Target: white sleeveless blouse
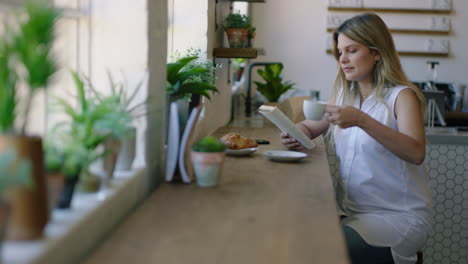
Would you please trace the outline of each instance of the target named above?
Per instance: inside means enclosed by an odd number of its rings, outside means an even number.
[[[354,127],[342,129],[335,125],[333,132],[337,156],[340,161],[340,177],[337,190],[337,200],[341,208],[347,216],[343,223],[355,229],[370,245],[390,247],[396,264],[411,264],[416,262],[416,252],[422,248],[432,228],[432,221],[431,198],[426,170],[424,165],[417,166],[404,161],[393,154],[359,127]],[[377,100],[375,92],[363,102],[361,110],[376,120],[393,129],[398,130],[397,121],[394,114],[395,101],[399,93],[408,87],[398,86],[393,88],[387,88],[383,100]],[[353,106],[359,109],[360,101],[359,96],[355,101]],[[343,105],[342,96],[338,96],[337,105]]]

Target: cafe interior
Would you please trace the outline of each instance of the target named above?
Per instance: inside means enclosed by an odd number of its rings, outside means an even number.
[[[427,105],[425,114],[426,154],[424,162],[430,187],[434,217],[433,229],[424,246],[418,253],[414,263],[468,264],[468,59],[466,25],[468,21],[468,2],[461,0],[316,0],[44,0],[44,4],[59,11],[53,30],[55,37],[51,51],[57,67],[45,88],[34,95],[29,116],[24,121],[26,134],[42,139],[45,152],[39,156],[47,161],[50,146],[71,146],[60,141],[64,138],[83,145],[74,134],[73,125],[82,119],[70,113],[80,108],[82,115],[109,95],[115,95],[126,103],[126,125],[131,125],[131,131],[120,141],[103,140],[102,145],[87,149],[88,161],[74,179],[78,181],[67,206],[60,206],[69,178],[38,174],[49,164],[32,168],[33,187],[28,188],[30,204],[14,195],[6,211],[0,208],[1,239],[0,262],[5,264],[200,263],[350,263],[339,219],[335,195],[339,173],[339,160],[324,135],[312,140],[304,139],[308,147],[290,154],[280,140],[281,131],[296,133],[291,126],[304,120],[303,105],[304,100],[325,101],[329,99],[339,66],[332,54],[332,33],[346,19],[365,12],[374,12],[383,19],[392,33],[402,66],[409,80],[424,93]],[[195,146],[202,149],[211,135],[218,141],[231,133],[239,134],[250,145],[234,151],[223,144],[221,163],[212,164],[216,158],[212,156],[208,176],[201,176],[208,163],[199,164]],[[8,37],[27,18],[27,1],[0,0],[1,34]],[[239,19],[249,18],[243,40],[228,38],[229,17],[234,14]],[[286,88],[272,97],[264,86],[272,82]],[[64,124],[71,124],[68,137],[61,137],[57,131]],[[0,152],[4,153],[10,141],[1,134]],[[265,114],[260,108],[282,111],[282,116]],[[9,202],[9,193],[0,188],[2,200]],[[0,42],[0,51],[9,44],[5,36]],[[57,163],[61,170],[68,164],[66,159]],[[95,128],[102,132],[108,123],[103,122]],[[80,82],[86,95],[80,100]],[[18,102],[27,97],[18,91]],[[111,127],[109,135],[117,134],[117,128]],[[98,152],[103,154],[98,158],[88,158]],[[30,157],[20,151],[21,159]],[[91,138],[94,132],[83,138]]]

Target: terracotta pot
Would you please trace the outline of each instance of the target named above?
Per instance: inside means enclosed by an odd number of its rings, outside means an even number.
[[[224,31],[226,31],[229,43],[230,48],[242,48],[246,47],[246,41],[248,34],[248,29],[227,29]]]
[[[41,238],[45,226],[48,220],[48,210],[46,184],[44,169],[44,159],[42,141],[40,137],[0,135],[0,153],[12,148],[16,150],[18,157],[30,161],[32,166],[32,180],[33,184],[32,188],[23,187],[17,188],[9,193],[9,197],[11,208],[11,214],[9,223],[7,228],[6,235],[7,239],[12,240],[29,240]]]
[[[191,157],[193,166],[196,178],[197,185],[201,187],[210,187],[215,186],[218,184],[222,169],[222,166],[225,159],[225,152],[199,152],[191,151]]]
[[[76,176],[65,178],[64,186],[60,195],[57,206],[58,209],[69,209],[71,206],[71,204],[75,188],[76,185],[79,179],[78,174],[79,176],[79,172]]]

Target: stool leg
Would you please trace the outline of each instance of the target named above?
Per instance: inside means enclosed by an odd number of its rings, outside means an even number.
[[[418,251],[417,254],[417,263],[415,264],[422,264],[423,262],[423,253],[420,251]]]

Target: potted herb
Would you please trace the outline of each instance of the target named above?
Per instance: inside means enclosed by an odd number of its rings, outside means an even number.
[[[239,13],[231,13],[224,18],[223,25],[225,30],[228,37],[229,44],[231,48],[242,48],[246,47],[246,40],[248,36],[249,31],[249,27],[251,27],[251,18],[245,14],[241,14]]]
[[[197,185],[201,187],[207,187],[216,186],[218,183],[222,168],[223,163],[225,158],[225,153],[224,151],[226,148],[225,144],[212,136],[208,136],[195,143],[192,147],[191,157],[196,177]]]
[[[260,69],[256,72],[264,79],[265,83],[262,83],[257,81],[253,82],[257,85],[257,91],[261,93],[270,103],[277,103],[281,95],[290,89],[293,89],[294,84],[289,81],[284,81],[281,75],[283,68],[283,64],[271,64],[265,66],[265,70]]]
[[[113,135],[116,136],[126,132],[124,127],[126,124],[124,111],[118,108],[118,98],[113,96],[102,98],[97,98],[89,96],[86,92],[83,80],[77,73],[73,72],[72,75],[77,91],[77,107],[75,108],[63,98],[56,98],[58,104],[65,113],[70,117],[69,121],[58,123],[54,129],[54,140],[59,143],[63,154],[63,161],[61,170],[65,177],[65,185],[58,202],[58,208],[63,209],[70,208],[73,194],[81,172],[86,171],[90,164],[106,154],[103,150],[97,148]]]
[[[38,91],[46,89],[57,67],[52,55],[52,48],[54,40],[54,28],[59,15],[58,10],[46,3],[35,1],[29,1],[12,24],[4,24],[4,31],[0,41],[0,154],[11,148],[16,150],[20,158],[31,162],[33,168],[32,179],[34,187],[30,189],[18,188],[11,196],[12,213],[7,235],[9,239],[16,240],[36,239],[42,236],[43,229],[48,221],[47,198],[43,168],[43,157],[42,138],[25,134],[34,96]],[[20,86],[26,88],[20,96],[17,90]],[[19,120],[23,124],[18,124]]]

